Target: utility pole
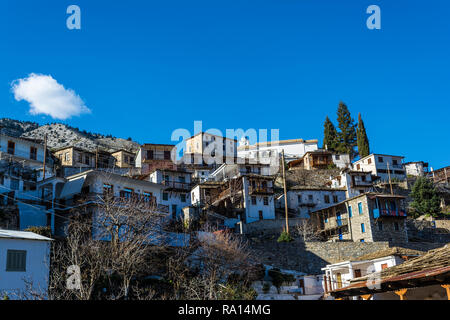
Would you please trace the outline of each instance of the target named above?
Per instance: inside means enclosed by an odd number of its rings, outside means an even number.
[[[283,148],[282,150],[282,164],[281,162],[283,177],[284,192],[285,206],[285,212],[286,226],[286,230],[287,234],[289,234],[288,215],[288,206],[287,195],[286,184],[285,169],[284,150]]]
[[[389,180],[390,189],[391,193],[392,196],[393,194],[393,190],[391,180],[390,169],[389,165],[389,161],[387,161],[387,168]]]
[[[99,150],[97,145],[96,152],[96,156],[95,165],[96,171],[98,168],[98,154]]]
[[[47,134],[45,134],[44,137],[44,150],[43,167],[43,176],[42,180],[45,180],[46,170],[46,164],[47,146]],[[44,186],[42,189],[42,202],[44,199]]]
[[[43,180],[45,180],[46,168],[46,162],[47,146],[47,134],[45,134],[44,137],[44,151],[43,168]]]

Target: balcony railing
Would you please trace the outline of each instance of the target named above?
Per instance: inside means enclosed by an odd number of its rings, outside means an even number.
[[[373,214],[374,218],[385,217],[390,217],[388,216],[395,217],[405,217],[407,216],[405,211],[400,209],[394,209],[396,210],[388,209],[383,209],[375,208],[377,209],[373,209]]]
[[[163,179],[162,184],[165,186],[169,187],[169,188],[186,190],[190,190],[190,184],[185,182],[180,182],[164,180]]]
[[[249,194],[272,194],[273,192],[273,187],[263,187],[255,186],[257,187],[249,186]]]

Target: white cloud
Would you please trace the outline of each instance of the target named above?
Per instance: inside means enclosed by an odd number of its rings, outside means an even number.
[[[84,103],[80,97],[72,89],[65,89],[63,85],[59,84],[52,76],[31,73],[27,78],[14,80],[12,84],[12,90],[17,101],[26,100],[30,105],[30,113],[34,115],[44,114],[50,116],[55,119],[65,120],[73,116],[77,116],[84,113],[90,113],[91,111]]]

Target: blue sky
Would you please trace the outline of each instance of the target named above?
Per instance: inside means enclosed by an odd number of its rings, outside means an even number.
[[[356,121],[358,112],[362,113],[373,152],[404,155],[407,161],[425,160],[436,169],[449,164],[450,155],[448,122],[450,101],[449,93],[450,77],[450,3],[446,1],[405,1],[243,0],[86,1],[2,0],[0,4],[0,116],[45,123],[57,121],[48,116],[30,114],[27,101],[16,101],[11,90],[11,82],[33,73],[50,75],[59,83],[75,91],[92,112],[63,121],[81,129],[133,139],[142,143],[170,143],[171,132],[179,127],[193,131],[193,120],[203,120],[203,129],[252,128],[280,129],[280,139],[302,138],[306,139],[323,138],[323,122],[327,114],[335,123],[337,106],[340,100],[345,101]],[[66,25],[66,9],[71,3],[81,7],[82,30],[67,30]],[[371,3],[381,7],[381,30],[369,30],[366,26],[366,9]]]

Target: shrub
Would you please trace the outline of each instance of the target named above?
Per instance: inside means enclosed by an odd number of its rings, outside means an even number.
[[[293,241],[293,239],[290,235],[290,234],[285,231],[283,231],[280,235],[278,239],[277,238],[277,242],[289,242]]]

